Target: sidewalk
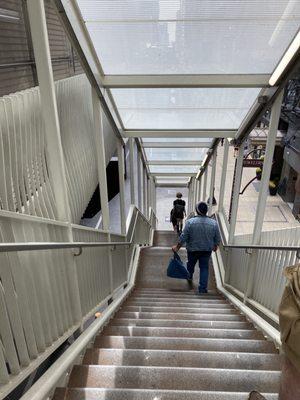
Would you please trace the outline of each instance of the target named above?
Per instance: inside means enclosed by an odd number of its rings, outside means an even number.
[[[283,201],[279,195],[274,196],[268,196],[266,209],[263,226],[263,230],[273,230],[293,227],[294,226],[299,226],[299,222],[295,219],[289,206]],[[257,180],[251,183],[239,200],[239,206],[236,230],[236,234],[243,234],[252,233],[254,225],[255,215],[259,194],[260,182]],[[158,229],[167,230],[173,229],[169,220],[169,216],[173,201],[177,191],[182,191],[184,200],[187,202],[188,192],[186,188],[157,188],[157,203]],[[224,199],[224,208],[228,216],[229,213],[230,201],[235,160],[233,156],[234,150],[230,148]],[[215,191],[215,197],[218,202],[219,196],[219,190],[221,177],[223,156],[223,148],[220,148],[218,152]],[[241,191],[246,185],[255,175],[255,168],[244,168],[241,187]],[[206,201],[209,196],[209,189],[210,175],[208,181]]]

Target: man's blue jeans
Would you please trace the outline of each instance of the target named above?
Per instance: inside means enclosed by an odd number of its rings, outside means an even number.
[[[187,254],[188,256],[187,269],[190,275],[191,280],[193,276],[196,263],[199,261],[200,274],[199,285],[199,293],[206,293],[207,291],[208,280],[209,272],[209,260],[211,255],[211,251],[197,251],[193,252],[188,252]]]

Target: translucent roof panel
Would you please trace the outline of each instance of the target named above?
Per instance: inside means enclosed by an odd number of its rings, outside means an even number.
[[[163,165],[149,165],[150,172],[155,174],[156,173],[188,173],[195,174],[199,169],[199,165],[194,165],[196,166],[190,165]]]
[[[261,89],[255,88],[179,88],[142,89],[138,89],[113,89],[112,92],[115,102],[124,125],[125,129],[237,129],[246,115]]]
[[[153,160],[162,161],[182,161],[180,160],[187,161],[197,161],[200,165],[208,149],[202,148],[146,148],[145,150],[146,156],[149,161]]]
[[[300,16],[300,0],[294,0],[96,0],[77,0],[80,9],[105,74],[236,74],[271,73],[299,28]]]

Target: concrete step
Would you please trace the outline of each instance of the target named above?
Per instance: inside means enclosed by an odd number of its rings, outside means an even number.
[[[125,304],[121,309],[125,312],[151,312],[174,313],[180,313],[184,312],[188,313],[205,314],[231,314],[238,313],[237,309],[231,308],[210,308],[210,309],[203,307],[188,307],[184,306],[180,307],[176,305],[172,306],[130,306]]]
[[[195,368],[161,367],[141,367],[105,366],[95,365],[91,366],[79,365],[74,366],[69,379],[68,387],[112,388],[133,389],[181,390],[223,391],[250,392],[254,388],[259,391],[269,393],[277,392],[279,388],[280,371],[266,371],[238,370]]]
[[[139,326],[154,327],[193,328],[201,328],[224,329],[253,329],[253,325],[249,322],[231,321],[201,321],[179,320],[153,319],[137,319],[115,318],[110,322],[110,326]]]
[[[224,392],[188,391],[166,390],[132,389],[110,389],[88,388],[83,389],[61,388],[62,389],[57,389],[53,400],[248,400],[249,393]],[[278,394],[264,393],[266,400],[278,400]]]
[[[144,337],[168,337],[204,338],[216,338],[239,339],[263,339],[264,337],[262,333],[256,330],[219,329],[195,328],[184,328],[162,327],[131,327],[109,326],[104,329],[102,334],[108,336],[121,336]]]
[[[129,349],[180,350],[203,351],[215,351],[238,352],[267,353],[277,353],[274,344],[265,340],[247,339],[228,339],[206,338],[173,338],[151,337],[110,336],[99,336],[95,338],[94,347],[97,348],[106,348]]]
[[[104,365],[133,366],[163,366],[199,368],[243,369],[262,370],[280,370],[280,356],[276,354],[215,352],[195,351],[159,350],[114,349],[95,349],[91,348],[86,351],[82,364],[89,365],[99,364]]]
[[[204,308],[208,309],[212,308],[221,309],[227,309],[236,310],[231,304],[225,302],[223,303],[209,303],[203,302],[175,301],[162,301],[158,300],[154,301],[129,299],[124,304],[124,306],[155,307],[172,307],[197,308]]]
[[[157,247],[158,246],[166,246],[170,249],[171,246],[178,241],[178,237],[176,233],[173,231],[156,231],[154,232],[153,241],[153,246]]]
[[[154,319],[182,320],[198,320],[221,321],[246,321],[246,319],[243,315],[236,313],[235,314],[205,313],[197,312],[199,313],[190,313],[185,310],[181,313],[159,312],[148,312],[126,311],[122,309],[116,314],[117,318]]]
[[[225,300],[223,296],[217,293],[213,293],[199,294],[196,291],[192,290],[190,291],[184,290],[166,289],[160,288],[145,288],[141,289],[137,289],[132,293],[135,295],[146,294],[155,296],[155,295],[182,296],[188,296],[201,299],[214,299],[218,300],[222,299]]]
[[[177,295],[172,296],[170,295],[155,295],[155,298],[151,295],[141,294],[137,295],[132,295],[129,300],[136,301],[145,301],[154,302],[158,301],[169,302],[184,302],[202,304],[200,303],[211,304],[230,304],[224,299],[209,299],[211,298],[202,299],[198,296],[187,296],[181,295],[183,296]]]

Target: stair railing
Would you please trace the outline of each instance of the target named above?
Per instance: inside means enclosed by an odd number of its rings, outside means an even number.
[[[278,328],[279,324],[278,312],[278,308],[286,282],[283,274],[283,270],[286,266],[293,265],[299,261],[300,257],[300,227],[296,227],[272,231],[261,232],[261,244],[257,245],[250,245],[251,235],[235,235],[235,244],[228,244],[223,227],[223,225],[220,221],[220,217],[217,213],[217,217],[222,239],[222,243],[218,252],[214,257],[223,286],[240,299],[247,305],[254,309],[274,326]],[[254,269],[250,262],[250,258],[255,257]]]
[[[85,329],[95,318],[95,313],[100,312],[103,317],[96,321],[97,331],[133,287],[140,246],[151,244],[156,217],[151,209],[149,221],[135,206],[131,206],[126,235],[121,235],[77,225],[4,211],[0,211],[0,257],[1,261],[0,278],[0,399],[4,398],[58,348],[69,339],[82,333],[87,338]],[[70,242],[69,237],[70,228],[74,242]],[[74,354],[74,363],[77,355],[76,344]],[[80,339],[80,343],[85,343],[85,339]],[[93,327],[89,332],[96,332]],[[88,337],[92,340],[92,333]]]

